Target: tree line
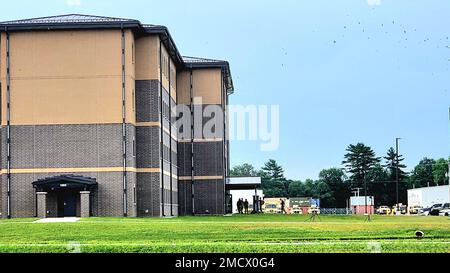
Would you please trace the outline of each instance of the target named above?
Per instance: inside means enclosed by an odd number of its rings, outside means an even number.
[[[348,145],[342,163],[342,167],[338,167],[321,170],[317,180],[307,179],[303,181],[289,179],[285,177],[283,167],[273,159],[268,160],[261,169],[257,169],[252,165],[247,163],[233,167],[230,172],[231,176],[251,177],[260,176],[265,197],[311,197],[320,199],[322,207],[330,207],[342,208],[347,206],[347,201],[357,190],[362,197],[367,189],[367,195],[375,197],[375,206],[385,205],[392,206],[397,203],[397,190],[399,203],[407,203],[407,190],[414,188],[443,185],[448,184],[448,166],[450,159],[441,158],[436,160],[425,157],[409,172],[404,171],[407,167],[404,163],[404,156],[397,153],[391,146],[383,157],[378,157],[372,148],[362,143]]]

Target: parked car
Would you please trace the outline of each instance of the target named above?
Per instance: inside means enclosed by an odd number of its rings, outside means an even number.
[[[435,204],[431,206],[429,210],[428,215],[434,216],[438,216],[439,215],[439,211],[443,208],[443,204],[439,203],[440,204]]]
[[[295,204],[292,208],[291,212],[293,213],[291,214],[302,214],[303,212],[300,206],[296,205]]]
[[[439,213],[440,216],[450,216],[450,209],[448,208],[446,209],[442,209]]]
[[[376,213],[377,211],[377,214],[386,214],[386,215],[390,214],[391,211],[389,207],[387,206],[381,206],[377,209]]]
[[[450,203],[444,203],[442,207],[439,211],[439,214],[437,215],[442,216],[449,216],[450,208]]]
[[[419,215],[428,216],[429,212],[431,208],[429,207],[427,208],[421,208],[419,211]]]
[[[409,207],[409,213],[412,214],[419,214],[421,211],[423,209],[419,206],[413,206]]]
[[[401,214],[405,214],[407,213],[407,209],[406,205],[400,204],[396,205],[394,205],[391,210],[392,213],[393,211],[393,214],[397,214],[397,211],[401,212],[399,213]]]
[[[319,214],[320,214],[320,208],[317,208],[319,207],[312,205],[314,206],[311,206],[308,210],[308,214],[314,214],[312,213]]]

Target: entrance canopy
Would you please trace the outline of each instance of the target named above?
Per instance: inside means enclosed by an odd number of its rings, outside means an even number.
[[[226,181],[226,190],[250,190],[259,189],[262,187],[261,182],[261,178],[259,177],[228,177]]]
[[[40,179],[32,183],[34,188],[38,191],[45,191],[61,189],[70,189],[84,191],[89,191],[98,185],[95,178],[81,176],[71,175],[59,175],[61,176],[49,177],[42,179]]]

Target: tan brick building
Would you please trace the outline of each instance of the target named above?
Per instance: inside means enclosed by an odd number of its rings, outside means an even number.
[[[166,27],[142,24],[136,20],[71,14],[67,15],[5,22],[0,23],[1,163],[0,212],[2,217],[120,216],[159,217],[192,214],[225,214],[225,180],[229,167],[226,108],[233,86],[228,62],[200,58],[182,57]],[[211,138],[197,137],[197,132],[209,119],[195,118],[193,109],[213,104],[223,110],[223,117],[211,117],[222,121]],[[175,116],[175,106],[186,105],[192,116],[188,136],[181,139]]]

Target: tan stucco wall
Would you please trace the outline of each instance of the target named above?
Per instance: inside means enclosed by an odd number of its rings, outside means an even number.
[[[202,104],[221,104],[221,70],[217,68],[218,69],[197,69],[193,71],[193,81],[194,97],[202,97]]]
[[[222,104],[221,76],[222,78],[221,69],[217,68],[213,68],[211,69],[194,69],[192,74],[193,80],[193,89],[194,97],[201,97],[203,104]],[[178,74],[177,80],[178,82],[178,104],[190,104],[190,71],[183,71]]]
[[[6,68],[5,64],[6,58],[6,45],[5,41],[6,36],[4,33],[0,33],[0,95],[3,95],[6,89],[6,82],[5,78],[6,76],[5,72]],[[0,98],[0,125],[3,114],[2,116],[3,110],[2,111],[3,106]]]
[[[136,40],[136,80],[160,80],[160,58],[159,54],[160,46],[160,40],[159,36],[155,35],[146,36],[140,37]],[[162,57],[170,60],[170,64],[172,68],[175,68],[175,79],[176,79],[176,67],[174,61],[170,58],[167,50],[163,44],[162,49]],[[171,94],[172,98],[176,101],[176,80],[171,80]],[[162,81],[164,89],[169,90],[169,81],[167,75],[163,75]]]
[[[182,71],[177,74],[178,94],[177,93],[178,104],[190,105],[190,72],[188,71]]]
[[[0,33],[0,82],[4,83],[5,74],[4,76],[5,66],[5,62],[6,58],[5,53],[6,50],[5,35],[4,33]]]
[[[172,98],[173,98],[176,103],[177,101],[177,71],[176,66],[172,59],[170,59],[171,67],[174,71],[174,77],[172,74],[171,81],[171,90],[170,94]]]
[[[162,43],[162,58],[164,58],[170,62],[170,68],[176,68],[175,64],[170,56],[166,47]],[[176,101],[176,69],[175,72],[175,79],[171,79],[170,94],[175,101]],[[162,77],[162,83],[164,88],[168,91],[169,89],[169,76],[170,70],[169,68],[168,73],[164,74],[163,72]]]
[[[24,32],[10,33],[11,79],[11,124],[16,125],[49,124],[81,124],[104,123],[120,123],[122,114],[121,102],[122,98],[121,79],[122,75],[121,66],[121,30],[85,30],[83,31],[58,31]],[[134,123],[136,118],[133,109],[133,95],[135,70],[132,61],[132,50],[134,41],[133,32],[126,30],[126,112],[127,122]],[[6,88],[2,88],[2,125],[6,124],[5,114],[6,108]]]
[[[139,37],[136,41],[136,80],[154,80],[159,79],[159,39],[157,35],[153,35],[151,36],[147,36]]]
[[[4,33],[0,33],[0,81],[1,85],[0,90],[1,94],[3,95],[4,90],[6,90],[6,34]],[[0,105],[0,112],[2,107],[1,106],[3,105]],[[0,115],[1,117],[1,112]]]
[[[167,90],[169,90],[169,85],[168,76],[163,73],[162,74],[162,83],[163,87]],[[164,44],[160,44],[163,46],[161,47],[162,53],[162,58],[164,58],[168,60],[170,59],[166,48],[165,48]],[[163,65],[160,65],[161,69],[163,69],[162,66]]]

